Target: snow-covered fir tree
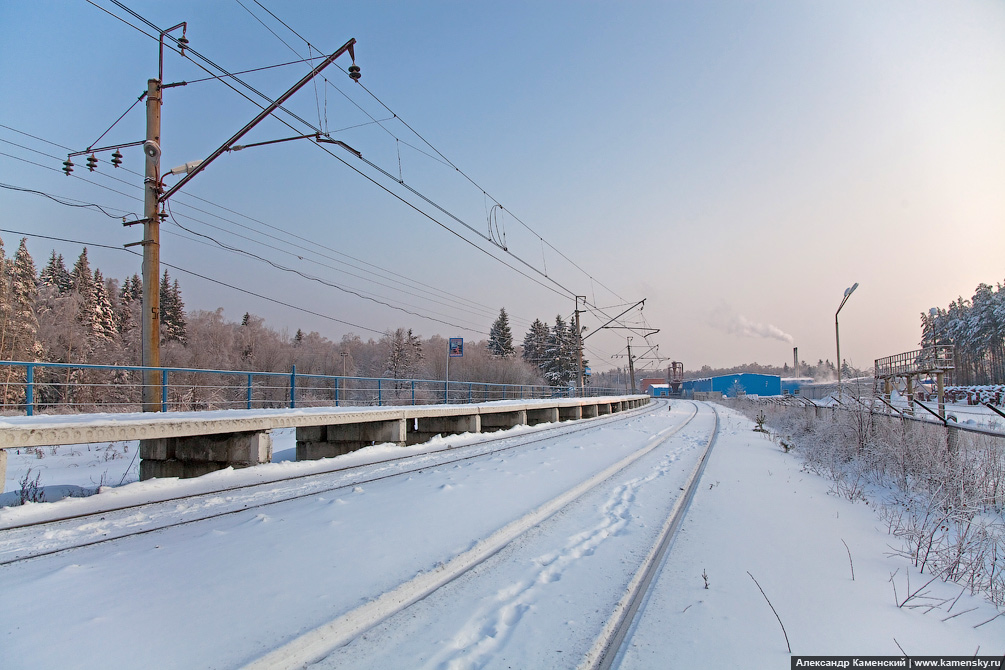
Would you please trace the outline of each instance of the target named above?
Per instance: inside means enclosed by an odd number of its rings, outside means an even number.
[[[70,291],[77,299],[77,319],[92,336],[95,332],[95,301],[94,278],[89,262],[86,247],[84,247],[70,274]]]
[[[539,319],[535,319],[531,325],[523,340],[523,348],[522,357],[524,361],[533,365],[543,372],[545,362],[549,332],[548,326]]]
[[[6,360],[36,360],[41,353],[41,346],[38,340],[38,322],[36,312],[38,293],[35,264],[26,246],[26,239],[22,238],[12,264],[8,264],[9,276],[9,298],[11,306],[11,336],[9,344],[0,355]]]
[[[167,270],[165,270],[160,284],[160,299],[161,333],[163,342],[177,341],[183,345],[187,345],[187,325],[179,283],[176,280],[172,283]]]
[[[578,377],[578,360],[576,352],[574,335],[568,324],[562,319],[561,315],[557,315],[555,322],[549,334],[545,356],[543,375],[546,381],[553,386],[567,386],[576,382]]]
[[[72,282],[70,272],[66,269],[63,256],[58,254],[53,250],[47,264],[39,274],[39,287],[53,287],[59,295],[65,295],[71,290]]]
[[[4,350],[4,342],[9,339],[8,331],[11,327],[12,321],[13,308],[10,296],[10,286],[7,280],[9,273],[9,262],[6,258],[6,255],[2,239],[0,239],[0,351]]]
[[[512,335],[507,314],[505,308],[501,308],[499,315],[490,328],[488,344],[488,348],[491,354],[497,357],[507,358],[515,354]]]
[[[92,331],[95,337],[106,340],[114,340],[118,333],[117,320],[111,297],[100,269],[95,269],[93,279],[93,294],[92,301],[94,308],[92,324]]]
[[[994,288],[990,284],[980,283],[971,299],[959,298],[951,302],[948,308],[921,314],[922,335],[921,346],[927,346],[949,344],[953,345],[955,358],[952,382],[958,384],[996,384],[1005,383],[1005,286],[999,283]]]
[[[116,314],[116,322],[120,335],[125,339],[135,329],[139,327],[140,311],[142,300],[142,281],[136,273],[124,281],[119,292],[118,300],[115,304]]]

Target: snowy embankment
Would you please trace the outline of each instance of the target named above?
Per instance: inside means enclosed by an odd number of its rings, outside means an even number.
[[[1005,651],[1005,616],[984,624],[998,614],[994,606],[960,585],[932,579],[897,554],[901,541],[891,536],[871,504],[862,499],[852,502],[838,495],[831,481],[804,470],[800,459],[752,430],[754,423],[727,409],[724,429],[704,475],[705,484],[698,492],[639,623],[622,668],[687,667],[788,668],[785,634],[751,576],[755,577],[779,615],[795,655],[975,655],[1001,656]]]
[[[447,465],[81,549],[0,567],[9,606],[0,615],[5,661],[16,667],[238,667],[462,554],[482,538],[613,464],[691,414],[691,403],[674,402],[674,409]],[[784,453],[738,413],[722,409],[723,425],[697,495],[637,621],[621,667],[789,667],[783,631],[751,576],[755,577],[781,618],[795,654],[899,654],[898,644],[910,654],[1000,654],[1005,653],[1005,621],[989,603],[941,580],[929,584],[906,559],[893,556],[892,539],[867,503],[835,496],[829,481],[804,471],[796,455]],[[419,667],[432,668],[577,667],[645,555],[708,435],[710,410],[704,405],[704,418],[505,546],[491,558],[332,653],[319,667]],[[218,476],[251,476],[255,468]],[[166,479],[161,487],[191,485]]]

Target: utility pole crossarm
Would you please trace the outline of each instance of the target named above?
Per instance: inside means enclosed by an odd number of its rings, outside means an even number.
[[[163,203],[218,157],[229,150],[232,146],[260,122],[268,116],[341,55],[347,51],[353,56],[353,46],[357,40],[353,38],[335,52],[329,56],[280,97],[261,111],[254,119],[247,124],[225,143],[212,153],[182,179],[158,198],[158,202]]]
[[[645,299],[643,299],[617,315],[604,324],[598,328],[594,329],[590,334],[582,338],[584,340],[591,336],[597,332],[607,327],[611,323],[612,323],[625,314],[634,309],[640,305],[644,305]]]

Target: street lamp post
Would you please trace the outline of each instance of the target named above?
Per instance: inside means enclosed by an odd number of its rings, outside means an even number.
[[[843,298],[835,314],[835,331],[837,355],[837,369],[838,381],[839,403],[842,397],[842,388],[841,384],[842,366],[840,352],[840,345],[839,332],[838,315],[850,296],[858,286],[857,281],[849,288],[845,289]]]

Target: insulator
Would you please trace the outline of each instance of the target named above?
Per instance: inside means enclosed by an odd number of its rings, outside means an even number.
[[[177,41],[180,48],[180,53],[183,57],[185,54],[185,48],[189,45],[189,41],[183,32],[183,34]]]
[[[94,154],[91,154],[87,159],[87,166],[89,171],[93,171],[97,168],[98,161]]]
[[[63,168],[64,173],[68,176],[72,173],[74,165],[72,161],[68,158],[67,160],[63,162],[64,167]]]
[[[354,81],[358,81],[361,77],[360,67],[353,63],[348,69],[349,74],[350,78],[354,80]]]
[[[121,165],[123,157],[119,150],[117,150],[113,153],[111,161],[114,167],[118,168]]]

